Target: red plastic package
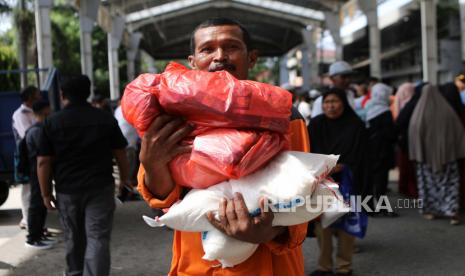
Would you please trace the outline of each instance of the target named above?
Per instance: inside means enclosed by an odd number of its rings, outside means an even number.
[[[180,185],[196,188],[205,188],[231,178],[239,178],[256,171],[280,151],[287,148],[287,135],[291,110],[292,98],[290,93],[278,87],[252,81],[238,80],[226,71],[214,72],[207,72],[192,70],[175,63],[170,63],[162,74],[142,74],[127,86],[121,103],[124,116],[129,123],[133,125],[141,137],[155,117],[162,113],[181,116],[197,126],[191,134],[193,138],[193,153],[177,156],[170,164],[171,173],[175,182]]]
[[[260,168],[274,156],[282,150],[287,148],[288,142],[285,136],[276,132],[262,131],[251,131],[231,129],[213,129],[195,137],[193,144],[193,149],[190,155],[178,157],[173,160],[170,165],[171,172],[176,183],[180,185],[195,188],[205,188],[228,179],[236,179],[249,174]]]
[[[125,92],[121,101],[121,107],[125,118],[138,132],[139,136],[142,137],[144,133],[148,128],[153,120],[161,113],[161,108],[156,97],[153,96],[153,89],[157,89],[157,86],[160,80],[160,75],[156,74],[142,74],[126,86]]]
[[[164,110],[170,114],[182,115],[189,121],[201,126],[236,128],[249,128],[269,130],[284,133],[288,132],[289,120],[291,114],[292,96],[288,91],[272,85],[246,80],[238,80],[226,71],[210,72],[191,70],[177,63],[170,63],[162,74],[158,88],[151,90],[157,97]]]

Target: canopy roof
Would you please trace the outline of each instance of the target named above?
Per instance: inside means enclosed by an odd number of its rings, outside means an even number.
[[[140,47],[156,59],[167,59],[184,58],[189,55],[189,41],[192,30],[204,20],[214,17],[228,17],[239,21],[250,31],[252,38],[261,56],[280,56],[302,42],[301,31],[309,25],[320,25],[324,23],[324,11],[336,10],[346,0],[283,0],[279,1],[269,0],[179,0],[175,1],[163,0],[106,0],[105,4],[110,5],[112,10],[116,11],[125,17],[127,29],[133,32],[141,32],[143,36]]]

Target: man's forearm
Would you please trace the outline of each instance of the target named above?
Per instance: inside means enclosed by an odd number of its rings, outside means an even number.
[[[113,150],[113,154],[116,160],[120,175],[120,181],[125,184],[129,179],[129,163],[127,158],[125,149],[119,149],[117,150]]]
[[[145,177],[144,181],[146,186],[155,197],[159,199],[164,199],[172,192],[175,187],[175,183],[171,176],[168,166],[163,167],[165,168],[155,169],[151,171],[146,169],[145,173]]]
[[[42,156],[37,158],[37,171],[38,177],[41,193],[43,197],[52,195],[51,194],[51,180],[52,162],[51,157],[47,156],[42,157]]]

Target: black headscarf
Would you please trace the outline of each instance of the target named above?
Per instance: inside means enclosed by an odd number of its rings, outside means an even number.
[[[457,87],[454,83],[450,82],[443,85],[439,86],[439,89],[441,93],[445,98],[460,118],[462,117],[464,110],[464,106],[461,100],[460,93]]]
[[[335,88],[333,88],[323,95],[323,102],[328,95],[335,95],[342,101],[344,108],[342,115],[336,119],[330,119],[324,114],[319,115],[311,120],[308,128],[310,137],[311,148],[311,152],[325,154],[335,154],[340,155],[338,163],[346,165],[351,169],[354,177],[354,183],[353,192],[360,195],[365,193],[367,171],[366,160],[366,151],[364,147],[367,141],[367,137],[365,125],[349,105],[345,91]]]

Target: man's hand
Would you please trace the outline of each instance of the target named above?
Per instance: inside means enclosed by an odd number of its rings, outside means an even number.
[[[261,213],[256,217],[252,217],[250,216],[244,200],[242,194],[236,193],[233,200],[224,199],[220,202],[219,209],[219,221],[214,218],[214,214],[210,212],[206,215],[211,224],[216,228],[227,235],[239,240],[252,243],[263,243],[268,242],[274,239],[279,235],[285,232],[286,227],[273,227],[272,223],[274,216],[271,211],[265,212],[264,210],[265,198],[260,198],[260,205]]]
[[[46,208],[51,211],[56,210],[55,205],[56,207],[56,201],[53,195],[45,195],[47,196],[42,196],[43,200],[43,202]]]
[[[141,145],[140,160],[146,172],[145,177],[145,184],[156,197],[161,199],[166,197],[174,188],[174,183],[169,172],[168,164],[173,158],[179,154],[191,152],[193,146],[189,145],[180,145],[179,142],[189,135],[193,129],[193,125],[185,124],[184,120],[167,115],[159,115],[154,121],[144,135]]]

